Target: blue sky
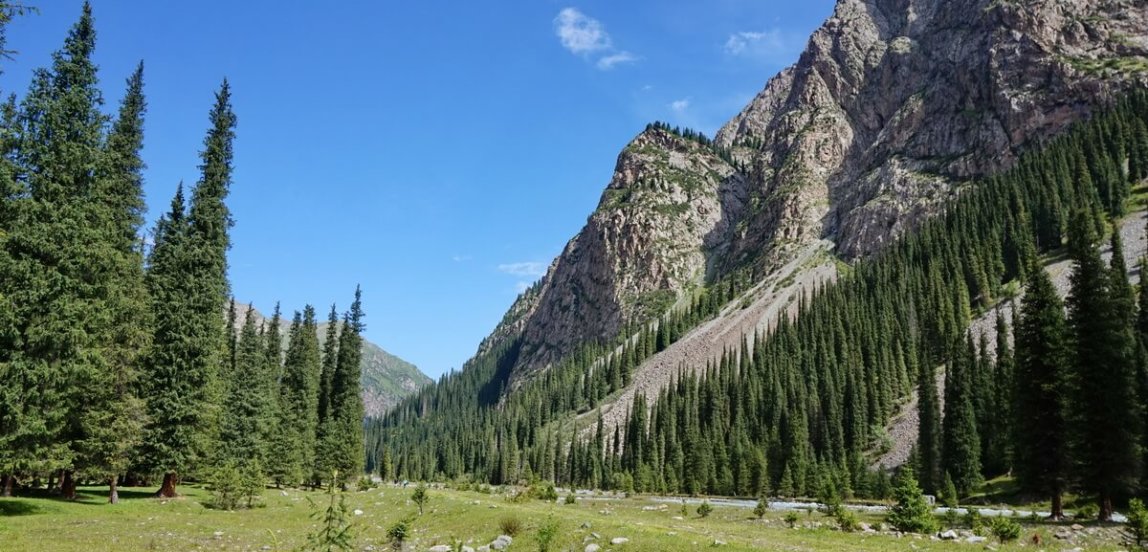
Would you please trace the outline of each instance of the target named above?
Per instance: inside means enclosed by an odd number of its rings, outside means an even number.
[[[733,0],[549,1],[369,1],[207,0],[192,2],[93,0],[101,83],[109,113],[118,103],[126,76],[142,58],[149,106],[144,152],[149,221],[163,212],[180,180],[193,184],[213,93],[225,76],[231,82],[238,121],[234,184],[229,202],[235,221],[230,271],[234,295],[268,313],[277,300],[288,313],[312,302],[324,314],[333,301],[345,310],[356,284],[363,284],[368,338],[434,376],[463,365],[523,287],[536,279],[584,223],[611,176],[618,152],[649,122],[659,119],[712,134],[782,68],[796,60],[810,32],[831,14],[833,3]],[[46,66],[80,12],[81,0],[40,0],[39,14],[17,19],[9,29],[9,47],[19,51],[0,77],[3,93],[24,93],[33,68]]]

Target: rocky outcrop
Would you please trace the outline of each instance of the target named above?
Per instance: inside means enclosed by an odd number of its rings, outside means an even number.
[[[515,377],[540,369],[587,341],[611,339],[628,326],[662,312],[690,289],[745,266],[761,280],[822,240],[832,242],[835,254],[847,259],[875,252],[937,211],[972,178],[1010,166],[1020,152],[1065,129],[1132,82],[1148,83],[1148,2],[1141,0],[841,0],[830,18],[813,34],[798,62],[771,79],[763,91],[719,131],[713,147],[655,127],[640,134],[619,157],[614,176],[583,230],[566,246],[532,296],[516,304],[518,315],[503,333],[523,339]]]

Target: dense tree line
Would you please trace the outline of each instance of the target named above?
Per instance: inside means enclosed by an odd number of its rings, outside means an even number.
[[[661,332],[671,341],[720,308],[692,304],[647,327],[627,329],[621,345],[591,345],[535,378],[515,383],[508,379],[520,343],[511,340],[476,357],[460,372],[408,399],[369,428],[368,466],[386,475],[418,479],[472,477],[497,484],[542,477],[563,484],[686,493],[888,496],[889,474],[869,467],[886,442],[883,426],[915,387],[920,399],[920,439],[913,460],[925,491],[967,493],[987,478],[1015,471],[1026,490],[1057,493],[1070,488],[1098,497],[1102,516],[1111,512],[1112,501],[1139,490],[1148,392],[1143,338],[1148,312],[1138,308],[1122,262],[1101,263],[1096,243],[1125,212],[1133,184],[1148,177],[1148,96],[1139,91],[1098,110],[1092,118],[1025,154],[1011,170],[965,186],[945,211],[874,258],[860,261],[837,282],[808,292],[794,317],[781,316],[773,329],[704,366],[684,366],[676,381],[656,397],[635,399],[626,422],[611,432],[572,424],[573,414],[590,412],[608,395],[627,384],[630,371],[661,345]],[[1005,321],[998,317],[995,347],[966,331],[972,316],[1015,294],[1023,284],[1028,292],[1018,310],[1015,353]],[[1040,266],[1041,254],[1067,252],[1076,267],[1066,313]],[[943,413],[936,383],[940,373],[945,384]]]
[[[159,496],[174,496],[177,483],[186,476],[202,480],[223,469],[239,469],[259,480],[287,484],[324,481],[337,471],[343,479],[362,472],[362,404],[358,388],[363,314],[359,291],[339,330],[334,311],[325,360],[320,357],[314,308],[294,315],[284,356],[278,308],[270,324],[257,326],[250,310],[237,334],[234,304],[228,321],[227,253],[232,222],[226,202],[232,182],[232,146],[236,121],[226,80],[217,93],[201,155],[201,175],[186,201],[182,185],[153,229],[151,247],[145,247],[142,143],[146,106],[142,62],[127,80],[126,93],[114,117],[106,115],[92,56],[97,36],[88,4],[48,68],[37,70],[25,96],[11,95],[0,111],[0,464],[4,495],[46,481],[66,498],[74,498],[80,481],[108,484],[113,503],[118,482],[129,475],[135,482],[161,477]],[[0,24],[21,11],[0,3]]]

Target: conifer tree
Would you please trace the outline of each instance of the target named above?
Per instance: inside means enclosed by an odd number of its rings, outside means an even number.
[[[922,488],[928,493],[935,494],[939,484],[941,441],[941,428],[940,411],[935,372],[932,363],[926,359],[920,364],[917,389],[919,415],[918,438],[917,446],[919,457]]]
[[[258,325],[255,319],[255,308],[248,308],[238,342],[236,367],[228,384],[223,404],[224,414],[221,425],[219,458],[215,461],[219,465],[230,465],[246,469],[256,463],[266,465],[268,457],[268,439],[270,432],[268,415],[272,398],[265,385],[266,375],[265,336],[260,334]]]
[[[224,307],[228,298],[227,261],[231,220],[225,202],[231,182],[232,141],[234,137],[235,117],[231,110],[229,85],[224,80],[210,114],[211,127],[205,140],[201,166],[202,176],[195,188],[188,214],[183,213],[182,193],[178,193],[171,216],[157,224],[156,243],[150,259],[149,277],[156,328],[146,385],[150,422],[147,438],[150,466],[163,474],[163,482],[157,494],[166,497],[174,496],[179,473],[193,467],[204,458],[217,429],[219,404],[223,394],[218,374],[225,348]]]
[[[1100,520],[1109,520],[1113,511],[1113,500],[1130,488],[1139,475],[1139,411],[1135,401],[1135,373],[1130,298],[1123,291],[1126,284],[1114,284],[1112,271],[1106,269],[1094,244],[1095,238],[1088,218],[1078,213],[1069,232],[1069,248],[1074,268],[1068,300],[1069,321],[1073,332],[1074,355],[1073,368],[1077,391],[1074,403],[1076,447],[1074,455],[1079,463],[1080,482],[1084,490],[1097,496]]]
[[[82,418],[79,465],[82,476],[109,481],[109,501],[118,502],[116,480],[129,466],[138,445],[146,414],[145,405],[138,396],[138,377],[144,352],[150,342],[150,306],[144,279],[142,243],[139,235],[144,207],[142,192],[142,170],[144,165],[139,155],[142,146],[145,105],[143,94],[143,67],[142,62],[127,82],[128,88],[107,141],[97,173],[96,193],[93,200],[101,211],[100,226],[107,242],[106,257],[110,271],[105,288],[103,301],[107,320],[98,338],[106,357],[102,369],[92,371],[91,385],[82,390],[86,408]]]
[[[1016,371],[1013,390],[1014,432],[1014,463],[1019,483],[1026,490],[1051,497],[1051,518],[1063,519],[1062,493],[1067,489],[1071,460],[1068,441],[1070,429],[1068,419],[1071,392],[1069,385],[1070,352],[1063,305],[1047,273],[1035,268],[1030,276],[1015,325]]]
[[[347,478],[356,477],[363,472],[364,453],[363,446],[363,427],[364,409],[360,392],[360,367],[362,352],[363,313],[361,299],[361,289],[357,287],[350,311],[344,315],[341,329],[338,335],[338,351],[330,386],[330,395],[320,454],[324,457],[319,461],[326,465],[333,466],[344,479],[338,483],[343,484]],[[508,454],[506,460],[516,460],[515,454]],[[515,439],[508,439],[511,445],[515,445]]]
[[[279,397],[279,433],[277,454],[282,456],[286,466],[277,475],[279,480],[293,484],[299,483],[314,465],[314,444],[316,439],[318,408],[318,386],[320,367],[320,357],[314,308],[307,304],[301,316],[297,311],[291,326]]]
[[[973,346],[971,341],[963,346],[959,340],[953,347],[952,356],[946,375],[945,400],[942,443],[942,471],[952,476],[958,491],[963,494],[967,494],[981,482],[980,441],[977,429],[973,404],[973,391],[970,371],[974,360]]]

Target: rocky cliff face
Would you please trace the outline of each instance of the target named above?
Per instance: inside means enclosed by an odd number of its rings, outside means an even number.
[[[714,148],[654,127],[642,133],[619,156],[615,173],[590,221],[557,258],[535,292],[516,303],[516,315],[499,329],[523,340],[515,376],[542,368],[585,341],[611,338],[628,325],[662,313],[688,290],[745,265],[762,278],[812,244],[828,239],[842,258],[871,254],[939,209],[966,181],[1012,164],[1019,152],[1057,133],[1132,82],[1148,83],[1148,3],[1143,0],[840,0],[832,17],[814,33],[797,63],[775,76],[747,107],[719,131]]]

